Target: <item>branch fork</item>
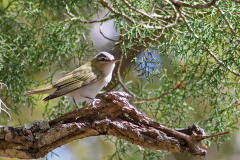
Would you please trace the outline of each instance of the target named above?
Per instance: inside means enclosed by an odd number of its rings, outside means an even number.
[[[140,146],[153,149],[169,151],[170,152],[183,152],[187,151],[191,154],[196,155],[205,156],[207,152],[196,144],[206,138],[215,137],[223,134],[227,134],[229,132],[209,136],[205,136],[203,129],[202,129],[196,125],[192,125],[187,128],[179,129],[174,129],[168,128],[150,119],[142,112],[138,110],[132,105],[129,102],[130,97],[128,93],[115,91],[106,93],[103,98],[96,101],[95,106],[90,105],[75,111],[66,114],[60,117],[50,121],[40,120],[33,121],[18,127],[4,126],[6,127],[0,127],[0,157],[6,157],[26,159],[31,159],[43,157],[54,149],[71,141],[77,139],[81,139],[87,137],[105,135],[115,136]]]

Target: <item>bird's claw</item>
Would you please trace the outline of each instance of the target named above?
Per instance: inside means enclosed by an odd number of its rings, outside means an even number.
[[[92,106],[95,107],[96,107],[95,104],[97,102],[95,101],[99,99],[95,98],[94,99],[92,102]]]

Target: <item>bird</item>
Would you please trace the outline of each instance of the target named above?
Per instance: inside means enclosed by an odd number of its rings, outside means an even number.
[[[97,54],[92,60],[86,63],[72,71],[68,73],[54,83],[47,87],[41,89],[29,91],[24,93],[25,96],[35,94],[50,94],[42,101],[46,101],[62,96],[70,96],[73,100],[75,104],[77,109],[79,108],[76,102],[92,101],[94,107],[95,103],[95,98],[102,88],[106,86],[111,81],[114,68],[116,62],[120,61],[119,59],[115,59],[114,56],[107,52],[102,51]]]

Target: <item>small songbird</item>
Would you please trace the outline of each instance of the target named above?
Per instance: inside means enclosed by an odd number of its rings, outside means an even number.
[[[111,81],[112,75],[113,70],[117,61],[121,61],[119,59],[115,59],[113,55],[112,55],[107,52],[100,52],[90,61],[72,71],[72,72],[68,73],[63,77],[51,85],[45,88],[31,91],[24,93],[24,95],[41,94],[51,94],[42,100],[46,101],[62,96],[68,96],[72,97],[73,101],[78,109],[77,102],[82,102],[90,100],[92,100],[94,105],[95,96],[99,93],[99,91]]]

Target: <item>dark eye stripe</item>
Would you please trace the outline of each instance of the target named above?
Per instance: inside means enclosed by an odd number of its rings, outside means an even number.
[[[100,61],[110,61],[110,60],[105,58],[101,58]]]
[[[96,57],[108,57],[106,55],[102,54],[101,54]]]

